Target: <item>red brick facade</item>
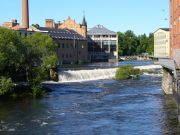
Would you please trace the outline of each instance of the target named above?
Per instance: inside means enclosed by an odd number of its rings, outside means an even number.
[[[15,30],[19,30],[20,28],[20,26],[16,19],[11,20],[10,22],[6,22],[3,24],[3,28],[4,27]]]
[[[171,57],[173,60],[174,58],[177,64],[179,68],[180,66],[180,0],[170,0],[170,36],[171,42],[170,40],[171,48]]]
[[[57,23],[59,24],[54,23],[54,20],[50,19],[46,19],[45,22],[45,27],[50,28],[55,28],[57,27],[59,29],[66,29],[73,30],[79,34],[84,37],[87,37],[87,25],[77,24],[74,19],[73,21],[69,16],[67,20],[66,20],[62,23]]]
[[[28,0],[22,0],[22,26],[20,26],[16,19],[13,19],[13,20],[9,22],[5,22],[3,25],[4,27],[15,30],[24,29],[28,29],[29,27],[29,9]]]

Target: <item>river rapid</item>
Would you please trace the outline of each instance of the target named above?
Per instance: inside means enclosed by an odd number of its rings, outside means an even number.
[[[0,101],[0,135],[74,135],[180,135],[180,125],[178,124],[176,106],[171,96],[165,96],[161,89],[161,76],[157,75],[143,75],[138,79],[132,80],[116,81],[112,79],[97,80],[91,81],[71,83],[51,84],[49,86],[53,91],[51,92],[45,97],[41,99],[25,99]]]

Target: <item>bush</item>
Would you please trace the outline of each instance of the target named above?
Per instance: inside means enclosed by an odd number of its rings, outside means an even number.
[[[41,86],[32,86],[32,97],[34,98],[38,98],[44,96],[46,92],[45,92]]]
[[[128,79],[132,76],[136,76],[140,75],[140,70],[139,69],[135,69],[131,66],[124,66],[119,68],[118,68],[116,72],[115,79],[118,80]]]
[[[12,82],[11,78],[9,78],[1,77],[0,82],[0,96],[4,96],[4,95],[12,93],[15,87],[14,83]]]

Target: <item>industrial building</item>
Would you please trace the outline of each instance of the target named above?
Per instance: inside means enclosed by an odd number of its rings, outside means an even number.
[[[91,58],[91,61],[114,61],[114,62],[118,60],[118,37],[116,33],[108,29],[101,25],[98,25],[92,28],[88,31],[88,52]]]
[[[166,58],[170,57],[170,32],[169,28],[160,28],[154,32],[154,57],[157,58]]]

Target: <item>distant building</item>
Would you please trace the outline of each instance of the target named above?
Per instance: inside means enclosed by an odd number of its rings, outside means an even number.
[[[20,26],[20,24],[16,21],[18,20],[14,19],[13,20],[9,22],[5,22],[2,26],[10,29],[17,30],[24,29],[28,29],[29,27],[29,1],[27,0],[22,0],[22,26]]]
[[[91,61],[101,61],[118,60],[118,37],[116,33],[108,29],[101,25],[97,25],[88,31],[88,52],[91,58]]]
[[[16,30],[20,29],[20,26],[16,19],[14,19],[8,22],[4,22],[2,25],[2,26],[7,28],[10,29]]]
[[[4,27],[18,31],[20,35],[25,36],[31,35],[38,32],[39,33],[49,34],[53,40],[57,43],[58,46],[57,53],[59,60],[59,64],[71,64],[87,62],[88,60],[88,56],[87,35],[87,23],[85,17],[83,17],[83,19],[82,24],[77,24],[74,19],[73,21],[69,16],[67,20],[62,23],[61,22],[55,23],[53,19],[46,19],[45,23],[45,27],[38,27],[30,26],[29,28],[29,5],[28,0],[22,0],[22,26],[20,26],[16,19],[12,20],[11,22],[7,22],[3,24]]]
[[[69,16],[67,20],[65,20],[62,24],[60,21],[57,23],[55,23],[53,19],[46,19],[45,26],[45,27],[50,28],[65,29],[67,29],[72,30],[76,32],[84,37],[87,37],[87,23],[85,17],[83,17],[83,19],[82,24],[77,24],[74,19],[73,21],[70,16]]]
[[[56,43],[57,43],[58,47],[57,53],[58,55],[60,65],[61,64],[71,64],[87,62],[88,60],[88,50],[86,34],[83,30],[85,25],[81,24],[82,25],[76,24],[76,22],[71,20],[69,16],[68,20],[70,24],[68,25],[68,24],[65,20],[65,24],[55,24],[53,20],[51,19],[46,19],[45,27],[34,28],[36,27],[31,26],[29,30],[31,31],[45,33],[49,34]],[[66,27],[60,28],[61,25],[66,26],[68,27]],[[71,28],[69,25],[72,25]],[[86,18],[82,19],[85,20],[85,19]],[[88,27],[86,26],[85,26],[86,28]],[[76,27],[79,26],[81,27]],[[87,29],[86,30],[87,32]],[[77,32],[78,31],[80,32]]]
[[[158,29],[158,30],[154,32],[154,57],[158,57],[159,58],[163,57],[167,58],[165,57],[170,57],[170,32],[169,28],[162,28]]]

